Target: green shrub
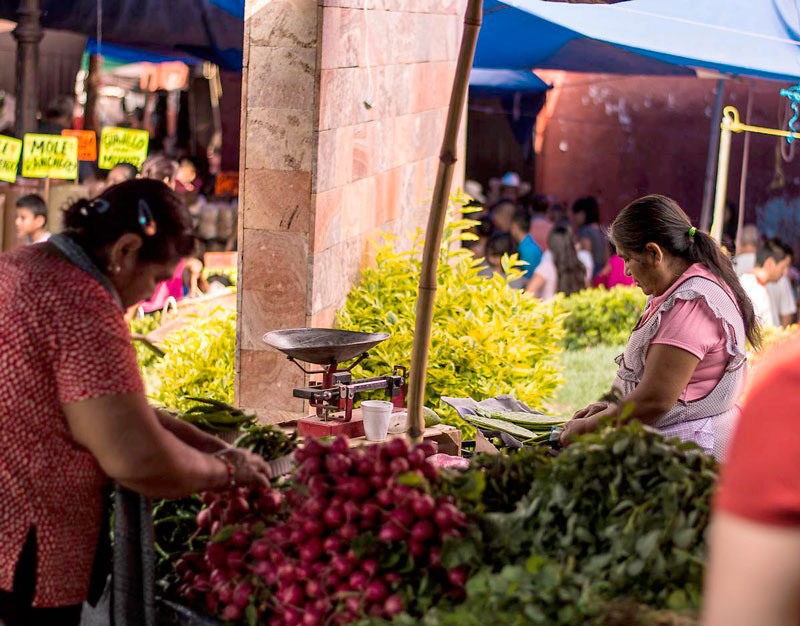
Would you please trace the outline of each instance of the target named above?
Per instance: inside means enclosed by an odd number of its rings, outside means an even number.
[[[478,400],[503,394],[512,394],[533,407],[541,407],[552,395],[560,382],[558,363],[559,343],[563,337],[562,315],[524,292],[508,286],[508,282],[519,276],[514,257],[504,260],[508,276],[495,275],[491,280],[478,275],[479,265],[468,251],[456,245],[472,236],[462,233],[476,222],[457,218],[455,213],[462,207],[454,204],[450,209],[438,266],[438,290],[436,296],[426,390],[426,406],[442,411],[441,396],[472,397]],[[359,283],[351,290],[344,307],[337,315],[338,328],[350,330],[391,333],[390,338],[370,351],[370,355],[355,371],[356,376],[375,376],[390,372],[393,365],[408,366],[411,358],[423,236],[419,230],[409,251],[397,251],[394,238],[386,235],[377,252],[376,263],[363,271]],[[444,422],[459,425],[468,436],[473,431],[452,412],[444,411]]]
[[[134,318],[131,322],[129,326],[130,333],[145,336],[157,329],[161,325],[162,312],[158,311],[150,315],[145,315],[142,319]],[[158,358],[154,352],[139,341],[134,341],[133,343],[137,356],[137,361],[144,377],[146,370],[152,366]]]
[[[638,287],[616,287],[610,290],[603,288],[584,290],[568,297],[558,298],[555,305],[568,314],[564,323],[566,334],[564,344],[567,349],[577,349],[604,344],[609,345],[626,344],[631,332],[642,314],[647,298]]]
[[[165,407],[184,410],[191,404],[182,400],[184,396],[207,397],[229,403],[233,403],[234,385],[234,363],[236,315],[234,311],[217,309],[205,317],[200,318],[168,335],[162,345],[166,355],[152,364],[151,370],[157,382],[156,388],[150,390],[152,399]]]

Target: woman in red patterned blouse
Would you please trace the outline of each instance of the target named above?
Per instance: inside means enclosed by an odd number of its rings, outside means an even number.
[[[0,550],[0,621],[10,626],[33,624],[77,625],[89,589],[91,570],[103,514],[103,492],[110,478],[127,488],[151,497],[177,497],[205,490],[220,490],[236,484],[267,484],[268,466],[254,454],[232,449],[187,424],[153,410],[147,402],[123,313],[125,308],[150,297],[157,283],[170,277],[179,259],[193,250],[190,218],[175,193],[158,180],[132,180],[110,188],[95,200],[78,202],[65,213],[65,231],[48,242],[0,254]]]

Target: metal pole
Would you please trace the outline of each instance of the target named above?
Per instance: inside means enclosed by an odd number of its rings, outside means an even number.
[[[746,210],[746,199],[747,179],[749,167],[749,156],[751,135],[750,131],[745,133],[742,161],[739,196],[739,206],[737,220],[737,227],[735,245],[737,252],[740,248],[742,231],[744,223]],[[751,121],[752,108],[753,102],[753,84],[749,81],[748,88],[748,97],[745,124],[749,125]]]
[[[725,207],[729,167],[731,139],[730,121],[726,116],[722,123],[719,147],[715,202],[714,207],[714,219],[710,234],[714,238],[717,243],[721,243],[725,218]]]
[[[427,226],[418,296],[410,373],[408,412],[409,436],[415,441],[420,440],[425,430],[423,409],[434,301],[437,288],[437,268],[443,232],[456,161],[456,148],[462,114],[465,107],[470,72],[482,19],[482,0],[469,0],[465,14],[463,35],[458,58],[430,212]]]
[[[38,88],[39,43],[43,37],[43,32],[40,22],[39,0],[22,0],[18,10],[18,23],[12,33],[18,43],[16,65],[16,106],[15,133],[19,139],[26,133],[35,131],[37,127]]]
[[[706,168],[704,186],[700,224],[700,230],[707,232],[709,228],[714,190],[714,180],[717,169],[717,149],[720,139],[720,124],[722,119],[725,79],[719,79],[717,84],[715,104],[711,119],[711,127]]]

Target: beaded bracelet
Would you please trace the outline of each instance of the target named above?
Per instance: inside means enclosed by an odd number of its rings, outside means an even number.
[[[224,448],[212,454],[212,456],[219,458],[225,465],[227,470],[228,482],[226,489],[231,490],[236,487],[236,483],[235,479],[234,474],[235,469],[232,463],[226,459],[223,455],[231,450],[228,448]]]

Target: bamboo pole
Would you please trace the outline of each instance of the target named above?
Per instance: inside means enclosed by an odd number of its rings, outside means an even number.
[[[720,137],[715,202],[714,206],[713,219],[710,235],[719,245],[721,243],[723,231],[729,164],[731,141],[731,120],[726,116],[723,120]]]
[[[428,219],[419,286],[409,383],[408,432],[413,441],[419,441],[425,432],[423,409],[434,301],[437,288],[437,268],[443,232],[456,161],[456,150],[460,124],[467,96],[469,77],[482,19],[482,0],[468,0],[464,23],[464,29],[457,63],[435,186]]]

